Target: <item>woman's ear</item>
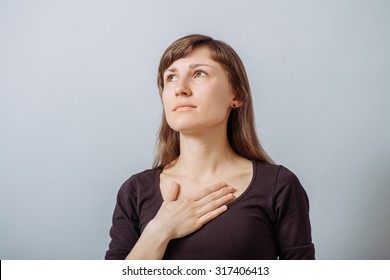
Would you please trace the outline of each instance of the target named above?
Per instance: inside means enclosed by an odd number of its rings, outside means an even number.
[[[235,96],[232,101],[231,106],[233,109],[241,107],[243,105],[243,101],[241,100],[236,96]]]

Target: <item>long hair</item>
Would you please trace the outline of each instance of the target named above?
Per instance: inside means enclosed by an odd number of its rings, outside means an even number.
[[[258,160],[273,163],[272,160],[262,147],[256,135],[255,124],[251,93],[250,86],[244,66],[241,60],[235,51],[227,44],[223,42],[204,35],[195,34],[186,36],[177,40],[170,45],[162,55],[158,69],[158,87],[161,97],[164,87],[164,81],[163,76],[166,69],[175,61],[188,55],[197,47],[207,47],[211,55],[211,59],[221,64],[227,72],[230,83],[236,95],[236,100],[241,101],[243,105],[230,111],[227,127],[227,135],[229,143],[234,152],[243,157],[249,160]],[[164,110],[163,112],[157,143],[153,167],[160,167],[168,164],[177,158],[180,154],[180,143],[179,132],[173,130],[167,123]]]

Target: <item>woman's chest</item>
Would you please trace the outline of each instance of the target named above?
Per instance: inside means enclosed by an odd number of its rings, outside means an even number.
[[[220,216],[206,224],[199,230],[183,238],[172,240],[169,244],[164,257],[166,259],[272,259],[276,258],[276,251],[274,241],[274,233],[272,220],[269,215],[270,211],[267,200],[256,192],[252,190],[229,205],[228,210]],[[158,197],[146,200],[140,209],[139,219],[141,232],[158,211],[162,201],[158,202]]]
[[[169,244],[164,258],[167,259],[272,259],[276,258],[276,251],[274,242],[273,225],[265,212],[258,205],[254,205],[247,201],[240,201],[235,205],[233,205],[223,214],[205,225],[199,230],[183,238],[172,240]]]

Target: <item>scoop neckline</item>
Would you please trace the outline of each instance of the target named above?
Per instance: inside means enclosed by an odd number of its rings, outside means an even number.
[[[225,205],[229,207],[235,204],[244,197],[246,196],[246,195],[250,190],[254,184],[257,172],[256,173],[257,166],[257,162],[254,160],[252,160],[252,176],[251,180],[249,184],[243,192],[236,198],[230,202]],[[163,167],[159,167],[156,172],[155,187],[157,188],[157,192],[160,200],[163,202],[164,200],[162,196],[162,194],[160,186],[160,176],[163,170]]]

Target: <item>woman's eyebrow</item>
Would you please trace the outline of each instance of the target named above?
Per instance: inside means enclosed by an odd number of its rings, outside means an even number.
[[[170,72],[175,72],[178,70],[175,68],[169,68],[165,70],[164,73],[169,71]]]
[[[209,64],[190,64],[189,67],[191,69],[199,67],[207,66],[206,67],[214,68],[215,67]],[[173,68],[169,68],[164,71],[164,73],[167,72],[173,72],[173,73],[177,72],[177,68],[171,67]]]
[[[198,67],[205,66],[209,67],[214,68],[212,65],[208,64],[190,64],[189,68],[194,68]]]

